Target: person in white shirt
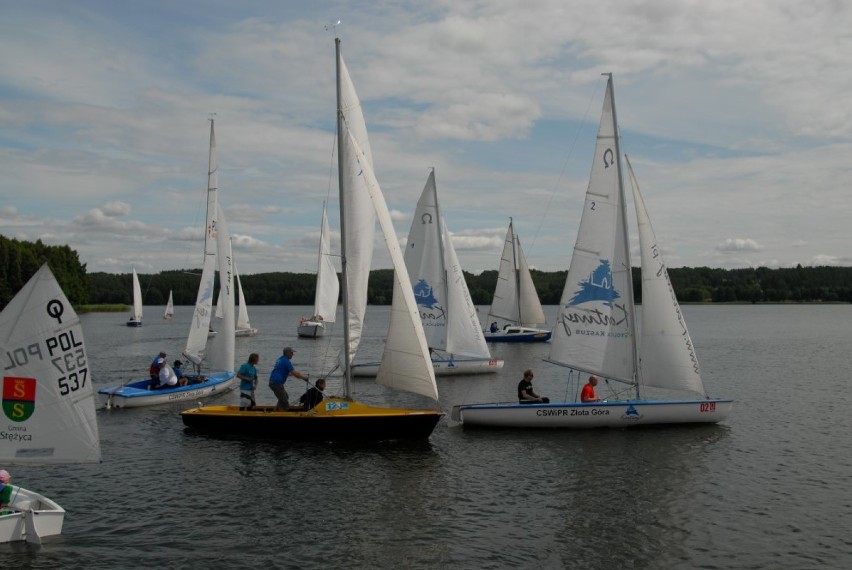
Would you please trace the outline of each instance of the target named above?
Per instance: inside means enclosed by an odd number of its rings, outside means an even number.
[[[159,364],[159,380],[160,384],[157,388],[170,388],[178,386],[178,379],[172,368],[167,363],[164,358],[161,358]]]

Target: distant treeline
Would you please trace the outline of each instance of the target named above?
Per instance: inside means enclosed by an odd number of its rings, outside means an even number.
[[[763,267],[755,269],[713,269],[705,267],[669,269],[670,279],[680,302],[771,302],[852,302],[852,267],[814,266],[793,268],[771,269]],[[72,304],[131,304],[131,274],[87,273],[85,264],[80,263],[77,252],[66,246],[47,246],[38,241],[34,243],[0,237],[0,307],[4,307],[15,294],[44,262],[48,262]],[[314,274],[278,272],[240,276],[248,305],[312,305],[314,300],[315,278]],[[144,305],[165,305],[171,290],[176,305],[193,305],[196,299],[201,269],[163,271],[155,274],[139,274]],[[546,305],[558,304],[566,280],[566,271],[546,272],[532,270],[532,276],[542,303]],[[476,275],[464,273],[475,305],[490,305],[497,278],[497,270],[489,270]],[[392,298],[392,270],[371,271],[368,294],[369,304],[388,305]],[[633,269],[634,298],[641,302],[641,283],[638,268]]]
[[[767,302],[852,302],[852,267],[798,267],[794,268],[772,269],[713,269],[705,267],[669,269],[670,279],[680,302],[746,302],[750,303]],[[265,273],[240,276],[248,305],[313,305],[316,275],[302,273]],[[145,304],[164,305],[172,289],[176,305],[194,305],[201,270],[179,271],[166,271],[152,275],[139,275]],[[93,273],[89,275],[89,303],[131,303],[131,275]],[[547,272],[532,270],[532,277],[542,303],[546,305],[559,304],[567,271]],[[497,270],[489,270],[476,275],[464,273],[474,304],[487,305],[491,303],[497,279]],[[369,282],[368,303],[378,305],[390,305],[392,298],[392,269],[372,270]],[[634,297],[641,303],[641,283],[639,269],[633,268]]]

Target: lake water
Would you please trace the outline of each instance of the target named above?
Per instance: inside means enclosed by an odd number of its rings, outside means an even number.
[[[15,482],[57,500],[67,511],[63,536],[47,539],[40,549],[23,544],[0,545],[0,569],[73,568],[643,568],[852,568],[852,454],[850,448],[852,393],[852,305],[683,307],[711,395],[736,399],[732,417],[716,426],[584,431],[488,431],[465,429],[446,417],[426,443],[306,444],[215,439],[185,432],[178,412],[191,404],[98,412],[103,458],[101,465],[11,467]],[[139,329],[124,327],[125,314],[88,314],[81,317],[96,388],[147,374],[148,364],[160,349],[175,359],[184,345],[191,309],[179,306],[172,322],[161,319],[162,308],[147,307],[145,325]],[[537,391],[554,399],[573,393],[565,370],[543,362],[550,345],[491,345],[507,366],[497,375],[438,378],[442,409],[465,402],[513,399],[522,369],[534,367]],[[295,338],[298,317],[310,313],[308,307],[251,307],[252,324],[261,330],[257,337],[237,339],[237,365],[251,352],[261,353],[259,402],[275,401],[264,380],[285,345],[294,345],[296,369],[319,376],[317,362],[333,360],[338,338],[314,341]],[[389,309],[370,307],[363,355],[365,359],[380,355]],[[428,405],[416,396],[396,396],[366,380],[355,381],[355,396],[366,402]],[[210,402],[238,403],[236,391]],[[340,381],[332,378],[328,392],[339,393]]]

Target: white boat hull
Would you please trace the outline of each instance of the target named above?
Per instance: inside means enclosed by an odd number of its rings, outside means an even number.
[[[518,428],[563,428],[576,429],[609,427],[618,428],[662,424],[717,423],[727,418],[733,405],[731,400],[708,399],[704,400],[651,400],[585,403],[518,404],[508,403],[475,404],[454,406],[451,417],[467,426]]]
[[[317,338],[325,335],[325,326],[324,322],[307,320],[300,322],[297,331],[298,337],[313,338]]]
[[[436,376],[467,375],[489,373],[495,373],[504,367],[504,361],[501,359],[495,359],[466,359],[444,360],[432,360],[433,368]],[[378,361],[373,363],[358,364],[352,366],[352,374],[356,377],[373,377],[377,376],[379,365]]]
[[[237,386],[237,379],[234,372],[220,372],[210,372],[205,382],[174,388],[149,390],[150,380],[141,380],[121,386],[112,386],[100,389],[98,393],[105,407],[128,408],[166,404],[184,401],[194,401],[232,390]]]
[[[549,341],[552,335],[551,331],[544,329],[539,329],[531,327],[510,325],[501,330],[495,332],[485,331],[485,338],[486,342],[545,342]]]
[[[258,332],[256,328],[236,328],[235,331],[235,337],[246,337],[255,336]]]
[[[12,498],[12,513],[0,516],[0,543],[28,540],[27,531],[28,521],[36,531],[38,537],[30,537],[31,541],[39,542],[38,538],[42,538],[61,534],[64,521],[65,510],[55,502],[42,495],[13,485]]]

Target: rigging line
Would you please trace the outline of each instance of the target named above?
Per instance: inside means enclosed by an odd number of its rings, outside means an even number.
[[[568,164],[571,159],[581,131],[588,121],[589,112],[594,101],[599,98],[598,93],[601,85],[600,81],[596,81],[581,121],[575,131],[575,135],[571,143],[560,173],[555,182],[545,209],[545,214],[541,217],[530,242],[528,252],[532,251],[539,236],[548,212],[551,212],[551,207],[557,191],[567,169]]]

